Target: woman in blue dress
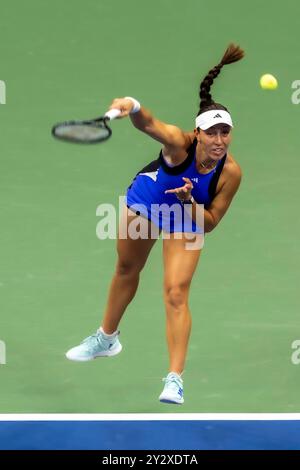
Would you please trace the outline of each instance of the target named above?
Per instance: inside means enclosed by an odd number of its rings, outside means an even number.
[[[231,139],[232,119],[227,107],[213,101],[210,91],[213,82],[225,65],[238,61],[243,57],[244,51],[231,43],[226,50],[219,64],[209,71],[200,84],[200,104],[194,130],[186,132],[175,126],[162,122],[156,118],[135,99],[131,97],[114,99],[110,107],[121,110],[120,118],[129,117],[135,127],[160,143],[162,147],[158,158],[137,173],[127,191],[125,208],[117,242],[118,260],[110,288],[106,307],[100,328],[80,344],[69,350],[66,355],[69,360],[86,361],[103,356],[117,355],[122,349],[118,336],[119,323],[128,305],[134,297],[138,287],[140,275],[159,233],[163,232],[164,298],[166,314],[166,332],[169,355],[169,369],[163,390],[159,398],[161,402],[180,404],[184,403],[182,373],[184,368],[191,326],[191,315],[188,303],[191,282],[200,257],[204,234],[213,231],[228,209],[241,181],[240,167],[228,150]],[[136,226],[143,227],[140,236],[136,236]]]

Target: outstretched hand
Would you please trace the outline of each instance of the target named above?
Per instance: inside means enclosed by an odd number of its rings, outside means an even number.
[[[109,108],[109,110],[114,109],[119,109],[121,112],[119,116],[116,118],[122,118],[128,116],[132,110],[134,106],[134,104],[131,99],[123,98],[115,98],[112,102]]]
[[[174,193],[180,201],[186,201],[190,199],[191,197],[191,192],[193,188],[193,185],[190,179],[185,177],[182,178],[185,182],[184,186],[177,188],[166,190],[165,193]]]

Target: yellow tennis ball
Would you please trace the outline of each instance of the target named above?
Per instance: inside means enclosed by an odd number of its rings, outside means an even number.
[[[273,75],[269,74],[264,74],[260,79],[260,85],[262,89],[270,90],[274,90],[278,87],[278,83],[276,78]]]

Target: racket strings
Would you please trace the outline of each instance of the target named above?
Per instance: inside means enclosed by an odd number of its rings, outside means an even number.
[[[63,123],[57,126],[53,130],[53,135],[58,138],[62,140],[78,142],[87,143],[100,142],[106,140],[111,134],[110,128],[106,125],[105,121],[93,121],[89,122],[75,122]]]

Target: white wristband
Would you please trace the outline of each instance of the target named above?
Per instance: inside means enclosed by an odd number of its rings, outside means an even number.
[[[133,107],[131,111],[130,110],[130,114],[132,114],[136,113],[140,110],[141,106],[141,104],[136,99],[132,97],[127,96],[124,98],[129,100],[133,103]]]

